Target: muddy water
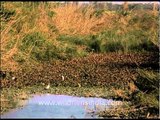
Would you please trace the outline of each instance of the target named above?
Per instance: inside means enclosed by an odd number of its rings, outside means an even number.
[[[91,97],[79,97],[63,95],[43,94],[41,95],[32,95],[34,96],[30,98],[22,108],[18,108],[7,113],[1,116],[1,118],[98,118],[97,112],[108,109],[111,107],[115,106],[117,107],[122,104],[121,102],[117,102],[110,99],[97,98]]]

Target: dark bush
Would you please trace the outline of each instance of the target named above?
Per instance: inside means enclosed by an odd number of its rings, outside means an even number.
[[[93,36],[90,36],[89,40],[88,45],[91,50],[95,52],[100,52],[101,51],[100,46],[101,48],[101,42],[96,35],[91,35]]]
[[[26,53],[30,53],[30,57],[33,59],[45,61],[49,61],[53,59],[58,59],[60,54],[59,55],[60,51],[59,48],[58,48],[55,46],[54,45],[51,41],[47,41],[40,33],[33,33],[26,35],[26,36],[22,41],[22,45],[21,43],[20,49],[21,51]]]

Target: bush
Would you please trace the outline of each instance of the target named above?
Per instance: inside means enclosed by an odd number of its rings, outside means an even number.
[[[31,54],[32,58],[36,58],[36,60],[49,61],[53,59],[59,59],[60,57],[60,51],[57,47],[53,45],[54,44],[50,42],[46,42],[45,44],[44,42],[44,45],[40,47],[34,47],[34,48]]]
[[[96,52],[104,52],[102,53],[109,52],[115,52],[121,50],[123,50],[122,42],[120,40],[116,35],[114,31],[105,31],[97,35],[90,36],[89,43],[88,45],[90,49],[91,49]]]
[[[150,112],[154,112],[153,111],[158,113],[159,105],[159,82],[158,73],[153,71],[143,70],[138,70],[139,76],[135,82],[135,84],[138,88],[140,90],[137,94],[133,95],[133,99],[132,100],[135,105],[140,106],[147,106],[150,111]]]
[[[133,30],[124,34],[120,35],[116,33],[116,30],[112,30],[108,31],[109,30],[105,31],[104,31],[97,35],[93,38],[94,40],[91,39],[92,42],[91,47],[95,49],[96,46],[96,50],[97,48],[99,52],[115,52],[119,51],[128,52],[139,51],[137,52],[147,51],[151,52],[152,51],[159,51],[159,49],[157,45],[153,43],[151,39],[147,37],[148,35],[141,30]]]
[[[101,46],[101,52],[112,52],[123,51],[123,47],[120,41],[116,41],[114,42],[108,42],[105,44]]]
[[[57,40],[61,41],[68,42],[71,44],[80,45],[86,45],[86,42],[82,36],[77,36],[63,35],[59,35],[57,39]]]
[[[136,79],[135,83],[139,89],[143,91],[144,92],[146,92],[147,90],[148,93],[152,91],[158,90],[159,88],[159,82],[158,73],[153,71],[142,70],[138,70],[139,76],[137,80]]]
[[[146,106],[150,108],[152,108],[152,110],[156,110],[154,109],[158,110],[159,108],[159,102],[155,95],[151,94],[147,94],[142,92],[140,92],[135,96],[134,97],[134,102],[133,100],[134,104],[136,104],[138,106]]]
[[[143,41],[140,45],[139,43],[139,47],[138,45],[137,47],[141,48],[141,52],[142,50],[149,51],[156,51],[154,52],[158,51],[157,52],[159,51],[158,45],[157,47],[152,41],[147,40]]]
[[[91,50],[95,52],[100,52],[101,50],[100,51],[101,43],[101,42],[96,35],[91,35],[93,36],[90,36],[89,40],[88,45]]]
[[[29,54],[32,59],[33,59],[45,61],[49,61],[55,58],[56,59],[60,58],[59,57],[60,50],[55,46],[54,45],[51,41],[47,41],[42,35],[43,34],[36,32],[38,33],[33,33],[26,35],[27,36],[23,38],[22,43],[20,47],[20,50],[26,54],[30,53]]]

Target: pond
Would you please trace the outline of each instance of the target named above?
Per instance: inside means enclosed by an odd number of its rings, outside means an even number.
[[[111,107],[116,106],[121,104],[121,102],[119,101],[113,101],[112,99],[108,99],[91,97],[80,97],[64,95],[63,95],[44,94],[40,95],[34,95],[29,99],[27,101],[23,107],[15,109],[1,116],[1,118],[99,118],[97,114],[97,112],[108,109]]]

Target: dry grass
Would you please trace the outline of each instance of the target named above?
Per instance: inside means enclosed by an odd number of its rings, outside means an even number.
[[[128,99],[128,97],[125,92],[124,90],[120,89],[113,89],[115,88],[112,89],[115,95],[116,96],[126,99]]]
[[[85,13],[82,12],[82,6],[78,6],[70,4],[68,5],[62,6],[54,8],[53,11],[57,12],[56,13],[56,17],[53,18],[53,21],[56,26],[60,32],[60,33],[67,34],[75,35],[76,34],[80,34],[84,35],[89,34],[94,34],[102,30],[103,29],[96,29],[99,28],[107,27],[107,25],[109,25],[111,21],[111,19],[108,19],[113,15],[109,14],[106,14],[99,18],[93,15],[94,11],[94,10],[93,6],[88,6]]]
[[[130,94],[134,92],[136,89],[137,91],[137,88],[134,83],[131,83],[131,82],[127,85],[129,86],[129,90]]]
[[[40,6],[36,12],[39,12],[38,17],[35,18],[35,22],[33,22],[29,21],[34,18],[31,18],[35,12],[29,15],[25,14],[22,13],[22,7],[19,7],[15,8],[14,3],[6,2],[4,5],[5,8],[11,10],[13,10],[12,9],[16,11],[16,15],[10,18],[10,21],[5,23],[3,26],[3,29],[1,29],[1,42],[0,40],[1,48],[1,65],[2,69],[14,71],[19,69],[19,65],[13,58],[14,56],[18,54],[22,54],[25,58],[26,59],[28,58],[33,48],[30,48],[30,52],[28,53],[21,53],[18,48],[21,44],[21,40],[28,34],[36,32],[40,32],[44,34],[47,37],[51,34],[47,25],[48,25],[49,21],[48,18],[44,5]],[[6,49],[7,46],[12,40],[13,44],[11,48],[10,49]],[[30,25],[33,23],[33,26]],[[54,39],[53,37],[52,35],[52,39]]]
[[[25,6],[20,6],[24,4],[13,2],[5,2],[4,7],[9,10],[15,10],[16,15],[12,17],[10,21],[3,24],[1,31],[1,54],[2,68],[6,69],[10,69],[13,71],[17,69],[19,65],[13,58],[15,55],[20,54],[27,60],[29,61],[30,54],[34,46],[30,47],[27,53],[25,52],[22,53],[19,49],[20,44],[21,46],[21,41],[25,36],[36,32],[41,33],[43,37],[47,40],[52,42],[57,48],[62,48],[64,44],[56,40],[57,36],[62,34],[75,35],[87,35],[92,34],[90,35],[96,34],[104,30],[112,31],[116,30],[116,34],[124,36],[128,33],[133,30],[137,31],[141,29],[141,21],[134,24],[130,24],[129,22],[134,15],[121,16],[115,12],[107,11],[103,12],[99,18],[94,15],[95,10],[92,5],[88,6],[85,8],[80,5],[71,4],[56,6],[58,7],[52,7],[56,4],[52,3],[46,7],[42,2],[37,8],[35,8],[31,11]],[[150,29],[148,31],[150,35],[151,39],[154,44],[158,45],[157,34],[154,29],[157,29],[155,22],[152,22]],[[10,49],[6,49],[6,46],[12,42],[14,41],[14,45]],[[54,16],[50,17],[48,15],[49,11],[56,13]],[[49,26],[55,27],[59,32],[54,32]],[[127,43],[128,39],[126,36],[122,41]],[[102,39],[112,39],[106,35],[107,36]],[[113,36],[113,40],[118,39]],[[152,13],[146,13],[149,14],[154,14]]]
[[[1,32],[1,58],[2,66],[0,67],[10,69],[13,71],[17,69],[18,65],[13,59],[13,57],[16,53],[17,55],[18,50],[17,46],[18,47],[19,40],[21,36],[20,34],[11,35],[10,32],[12,29],[13,31],[13,25],[14,25],[22,18],[20,18],[16,20],[15,18],[18,16],[14,16],[16,17],[12,19],[15,19],[15,20],[10,21]],[[12,48],[10,50],[6,51],[6,45],[12,40],[16,41]]]

